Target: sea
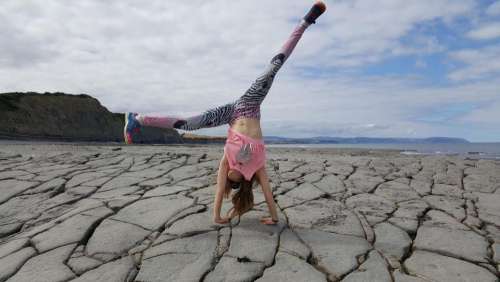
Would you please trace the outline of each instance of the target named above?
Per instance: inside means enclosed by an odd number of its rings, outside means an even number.
[[[456,155],[476,159],[496,159],[500,160],[500,143],[462,143],[460,144],[265,144],[269,147],[288,148],[332,148],[384,150],[397,150],[403,155]],[[98,145],[122,145],[124,144],[112,142],[108,143],[96,142],[68,142],[44,141],[0,140],[0,149],[2,144],[45,144]],[[161,146],[167,146],[169,145],[157,144]]]
[[[462,144],[271,144],[266,146],[272,147],[295,148],[330,148],[361,149],[384,150],[397,150],[404,155],[456,155],[470,158],[493,159],[500,159],[500,143],[464,143]]]

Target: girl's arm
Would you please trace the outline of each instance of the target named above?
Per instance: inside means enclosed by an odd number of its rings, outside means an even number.
[[[220,215],[221,207],[224,193],[227,181],[228,166],[225,154],[224,154],[220,162],[218,171],[216,192],[214,202],[213,219],[215,223],[223,224],[229,222],[229,218],[222,218]]]
[[[275,201],[274,201],[270,183],[265,167],[263,167],[257,171],[257,177],[262,188],[263,193],[271,215],[271,218],[265,218],[261,219],[263,223],[268,224],[273,224],[277,222],[278,220],[278,215],[277,213]]]

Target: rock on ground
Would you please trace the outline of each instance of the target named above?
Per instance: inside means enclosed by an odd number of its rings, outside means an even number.
[[[376,241],[375,242],[374,247],[382,253],[391,263],[391,265],[396,265],[405,255],[409,250],[412,241],[406,232],[395,226],[389,223],[381,223],[376,225],[374,229]]]
[[[265,270],[262,277],[256,280],[260,282],[280,282],[299,281],[322,282],[327,282],[325,275],[317,270],[312,266],[303,260],[291,255],[284,253],[279,252],[276,256],[276,263],[271,267]]]
[[[213,204],[219,162],[224,146],[122,146],[115,144],[2,144],[0,152],[0,281],[295,281],[383,281],[406,282],[451,281],[498,281],[500,256],[500,160],[466,159],[459,156],[400,155],[398,151],[353,149],[267,148],[266,168],[278,206],[279,224],[272,226],[262,225],[258,219],[270,214],[259,186],[254,187],[254,209],[224,225],[213,223]],[[222,215],[231,208],[231,199],[224,199]]]
[[[237,281],[255,281],[258,277],[262,275],[265,267],[263,263],[257,262],[239,260],[236,258],[225,256],[224,255],[218,263],[213,271],[212,271],[206,276],[205,281],[210,282]]]
[[[11,277],[8,281],[18,282],[33,281],[42,282],[46,281],[49,282],[68,281],[66,280],[76,277],[69,267],[64,264],[64,261],[68,258],[75,247],[75,244],[61,247],[40,255],[31,258],[19,269],[15,275]]]
[[[218,240],[217,232],[209,232],[198,235],[169,241],[153,247],[147,250],[144,254],[141,269],[137,277],[137,281],[200,281],[204,274],[210,269],[212,261],[214,258]]]
[[[40,252],[44,252],[48,250],[72,243],[78,243],[90,232],[92,227],[100,220],[112,214],[112,210],[105,207],[101,207],[96,209],[79,214],[67,219],[48,230],[33,237],[31,241]]]
[[[89,271],[84,274],[76,279],[72,280],[74,282],[116,282],[129,281],[128,279],[131,275],[135,274],[135,263],[131,257],[124,257],[124,258],[105,264],[95,269]]]
[[[21,266],[30,258],[36,255],[36,250],[31,247],[27,247],[11,254],[5,257],[0,259],[0,281],[4,281],[11,276],[16,273]]]
[[[412,255],[405,263],[405,266],[409,273],[420,277],[444,282],[467,282],[472,281],[493,282],[498,281],[496,276],[484,268],[468,262],[430,252],[420,251],[415,251]]]
[[[418,231],[414,246],[417,249],[425,250],[443,254],[448,256],[465,259],[469,261],[482,262],[487,262],[488,258],[488,253],[487,249],[489,244],[485,238],[472,231],[456,230],[442,228],[422,226]]]
[[[296,232],[303,241],[310,247],[319,267],[325,269],[329,274],[330,279],[336,279],[348,273],[359,266],[358,257],[363,256],[372,248],[366,240],[357,237],[337,234],[313,230],[297,230]]]
[[[391,282],[392,280],[391,276],[388,270],[388,266],[382,256],[375,251],[371,251],[368,256],[368,259],[355,271],[346,276],[342,281],[347,282],[357,282],[372,281],[387,282]]]
[[[280,233],[284,226],[281,222],[276,226],[270,225],[255,224],[259,219],[259,215],[264,216],[265,214],[256,213],[252,213],[247,215],[238,225],[232,228],[231,242],[228,251],[225,255],[237,258],[245,258],[251,261],[261,263],[267,266],[271,265],[274,259],[278,244]]]
[[[305,228],[321,230],[342,234],[363,237],[364,233],[363,228],[358,218],[353,211],[347,209],[343,203],[337,201],[326,199],[321,199],[317,200],[313,200],[303,204],[285,209],[285,213],[289,219],[290,226],[296,228]]]

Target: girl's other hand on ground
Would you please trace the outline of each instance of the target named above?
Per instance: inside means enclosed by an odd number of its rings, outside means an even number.
[[[259,219],[262,224],[271,225],[276,225],[278,222],[278,220],[274,220],[270,217],[263,217]]]
[[[214,218],[213,221],[218,224],[225,224],[229,223],[230,219],[231,218],[225,217],[220,217],[218,218]]]

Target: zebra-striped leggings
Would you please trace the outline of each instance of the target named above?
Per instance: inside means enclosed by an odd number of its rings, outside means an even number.
[[[166,128],[176,128],[184,130],[194,130],[204,128],[214,127],[230,123],[235,120],[242,117],[249,118],[260,118],[260,106],[270,89],[275,76],[281,67],[290,55],[304,32],[310,24],[302,20],[301,22],[294,30],[277,55],[273,58],[263,74],[259,76],[243,96],[234,102],[208,110],[199,115],[187,118],[169,117],[156,117],[139,115],[137,118],[140,124],[147,126]]]

